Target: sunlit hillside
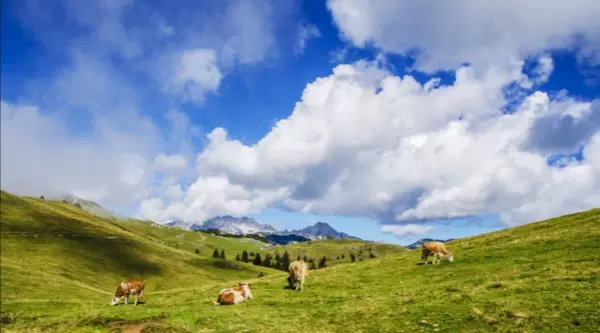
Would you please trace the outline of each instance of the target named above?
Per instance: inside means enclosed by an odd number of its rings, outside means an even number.
[[[286,289],[286,276],[284,272],[228,260],[211,259],[212,247],[226,247],[227,254],[251,246],[236,239],[213,238],[203,234],[153,226],[149,223],[136,221],[117,223],[96,217],[64,203],[22,198],[3,192],[1,210],[2,226],[2,332],[104,332],[121,330],[155,332],[296,332],[298,328],[316,332],[596,332],[600,324],[600,313],[597,305],[600,298],[600,213],[598,209],[492,233],[449,242],[447,246],[455,253],[455,262],[422,266],[418,249],[385,252],[386,246],[377,244],[377,257],[310,271],[303,294]],[[119,281],[131,277],[144,277],[148,284],[143,304],[110,306],[109,299]],[[254,299],[234,306],[215,306],[213,302],[220,288],[234,285],[242,279],[251,281]],[[340,255],[351,241],[317,241],[286,246],[290,252],[319,253],[343,249],[327,256]],[[267,273],[265,277],[257,278],[259,272]],[[369,243],[358,247],[376,246]]]

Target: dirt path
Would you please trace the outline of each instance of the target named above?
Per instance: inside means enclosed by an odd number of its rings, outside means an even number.
[[[134,323],[130,324],[124,321],[117,321],[108,324],[108,328],[115,329],[120,329],[122,333],[141,333],[142,329],[148,325],[148,322],[138,323]]]
[[[142,329],[148,324],[146,323],[142,323],[138,324],[128,325],[124,327],[123,326],[122,333],[141,333]]]

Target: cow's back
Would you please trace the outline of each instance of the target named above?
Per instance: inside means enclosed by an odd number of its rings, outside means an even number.
[[[433,254],[438,253],[446,253],[445,245],[443,243],[439,242],[427,242],[422,245],[422,247],[423,251],[429,253]]]
[[[124,291],[125,293],[129,293],[133,290],[137,293],[141,293],[141,292],[144,288],[145,285],[143,280],[130,280],[128,281],[123,281],[120,286]]]
[[[295,261],[290,264],[289,269],[289,273],[295,278],[304,277],[307,275],[307,271],[308,271],[306,262],[302,261]]]

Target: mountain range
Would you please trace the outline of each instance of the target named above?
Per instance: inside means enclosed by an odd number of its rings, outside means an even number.
[[[186,222],[175,220],[167,222],[166,225],[183,229],[196,231],[205,230],[216,229],[226,233],[238,235],[257,234],[265,235],[269,238],[278,239],[285,239],[285,241],[302,241],[331,238],[336,239],[348,238],[359,239],[344,233],[338,231],[325,222],[317,222],[313,225],[301,229],[289,231],[285,230],[281,232],[268,224],[261,223],[252,218],[247,217],[217,216],[202,223]],[[290,237],[282,237],[284,236],[292,236]]]
[[[301,229],[288,231],[289,230],[279,231],[269,224],[261,223],[252,218],[246,217],[235,217],[227,215],[223,216],[217,216],[202,222],[187,222],[179,220],[171,220],[162,225],[193,231],[210,230],[219,230],[222,232],[235,235],[241,235],[256,234],[265,235],[267,239],[279,244],[286,244],[290,242],[299,242],[312,240],[332,238],[335,239],[361,239],[338,231],[325,222],[317,222],[313,225],[305,227]],[[73,205],[77,205],[89,212],[102,217],[116,219],[125,219],[125,217],[108,210],[93,201],[85,200],[72,195],[63,195],[52,199],[63,201]]]

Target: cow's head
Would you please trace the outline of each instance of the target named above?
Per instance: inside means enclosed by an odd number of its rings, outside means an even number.
[[[251,283],[245,282],[239,282],[239,286],[243,288],[244,288],[247,300],[248,299],[252,299],[252,294],[250,290]]]
[[[110,305],[113,306],[117,304],[121,299],[122,297],[113,296],[111,300],[111,301]]]
[[[450,252],[447,256],[448,260],[451,262],[455,261],[454,260],[453,254],[451,253]]]

